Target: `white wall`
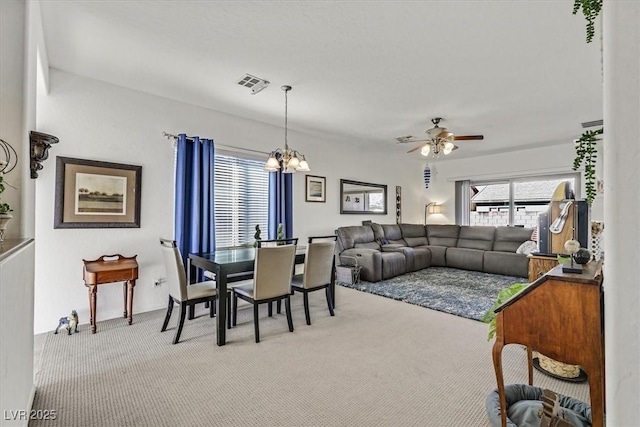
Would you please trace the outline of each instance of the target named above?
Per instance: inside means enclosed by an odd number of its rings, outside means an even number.
[[[38,93],[37,130],[57,136],[61,142],[52,148],[36,183],[36,256],[35,333],[54,330],[58,319],[76,308],[81,324],[89,321],[88,298],[82,279],[82,259],[94,259],[104,254],[138,255],[140,270],[134,298],[134,313],[165,307],[167,286],[153,287],[154,278],[165,275],[157,243],[159,236],[173,236],[173,166],[174,150],[171,142],[162,136],[163,131],[211,137],[219,144],[269,151],[283,144],[283,129],[247,120],[81,77],[51,69],[49,95]],[[409,169],[402,164],[406,158],[402,150],[385,154],[360,151],[344,141],[329,141],[291,131],[288,138],[291,146],[305,153],[312,169],[310,174],[327,177],[327,203],[305,203],[304,198],[304,173],[294,174],[294,234],[304,242],[309,235],[330,234],[338,226],[359,224],[364,218],[384,223],[395,223],[394,197],[396,184],[409,189],[409,185],[420,186],[422,174],[420,164],[413,161]],[[53,229],[53,217],[56,156],[61,156],[142,165],[141,229]],[[389,185],[389,215],[339,215],[339,182],[342,178]],[[122,288],[116,284],[99,286],[97,312],[98,321],[122,316]],[[422,206],[420,198],[405,197],[403,219],[408,222],[422,222]]]
[[[22,184],[22,175],[23,165],[28,168],[28,157],[23,156],[27,151],[23,149],[23,113],[24,107],[23,96],[25,45],[24,39],[25,29],[25,5],[23,1],[17,0],[12,0],[5,2],[0,2],[0,32],[0,134],[0,138],[11,145],[17,152],[19,162],[16,168],[4,177],[5,182],[16,188],[7,185],[1,196],[3,203],[8,203],[13,209],[13,218],[9,223],[5,234],[5,238],[14,238],[20,236],[21,222],[20,195]]]
[[[28,99],[26,93],[36,86],[25,69],[32,63],[26,52],[31,45],[29,37],[25,40],[25,28],[31,28],[33,3],[26,5],[24,0],[0,1],[0,138],[11,144],[18,154],[18,166],[10,173],[5,176],[6,181],[18,188],[8,188],[3,194],[3,201],[7,202],[15,209],[5,237],[33,236],[34,211],[33,207],[34,184],[29,178],[29,156],[28,131],[35,123],[35,108],[34,99]],[[28,422],[26,415],[31,408],[35,391],[33,379],[33,348],[34,244],[29,242],[28,247],[8,256],[0,262],[0,343],[0,366],[0,410],[2,414],[2,425],[26,426]],[[17,411],[27,411],[16,418]],[[12,244],[5,241],[5,250]]]

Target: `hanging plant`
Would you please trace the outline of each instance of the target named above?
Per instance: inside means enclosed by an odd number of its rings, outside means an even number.
[[[591,42],[593,38],[595,33],[594,22],[600,12],[602,8],[602,0],[574,0],[573,14],[575,15],[581,8],[587,22],[586,33],[586,42],[589,43]]]
[[[597,137],[603,133],[605,129],[601,128],[596,130],[588,130],[583,133],[580,138],[575,141],[576,155],[573,165],[573,170],[578,170],[584,162],[584,171],[586,195],[587,204],[591,205],[596,195],[596,166],[597,154],[596,143],[600,138]]]

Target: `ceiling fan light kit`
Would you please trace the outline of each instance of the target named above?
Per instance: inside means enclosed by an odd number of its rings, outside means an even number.
[[[434,125],[434,127],[424,132],[428,135],[428,139],[419,140],[412,136],[406,136],[395,138],[401,143],[423,142],[425,143],[407,152],[411,153],[420,149],[420,154],[426,157],[432,154],[437,157],[441,154],[448,155],[459,147],[452,142],[456,140],[482,140],[484,135],[476,135],[458,136],[451,132],[446,128],[438,126],[442,118],[436,117],[431,120]]]

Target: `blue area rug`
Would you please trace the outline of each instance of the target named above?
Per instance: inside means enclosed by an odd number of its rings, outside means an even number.
[[[374,283],[363,281],[355,285],[338,283],[343,286],[444,312],[479,321],[485,313],[495,302],[499,291],[515,283],[528,283],[527,278],[500,275],[442,267],[431,267],[422,270],[406,274],[390,279]]]

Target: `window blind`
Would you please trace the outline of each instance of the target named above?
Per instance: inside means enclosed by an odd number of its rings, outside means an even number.
[[[230,247],[254,243],[255,226],[259,225],[262,232],[262,238],[266,240],[268,217],[268,172],[264,170],[264,162],[260,161],[216,154],[214,166],[214,199],[216,247]]]

